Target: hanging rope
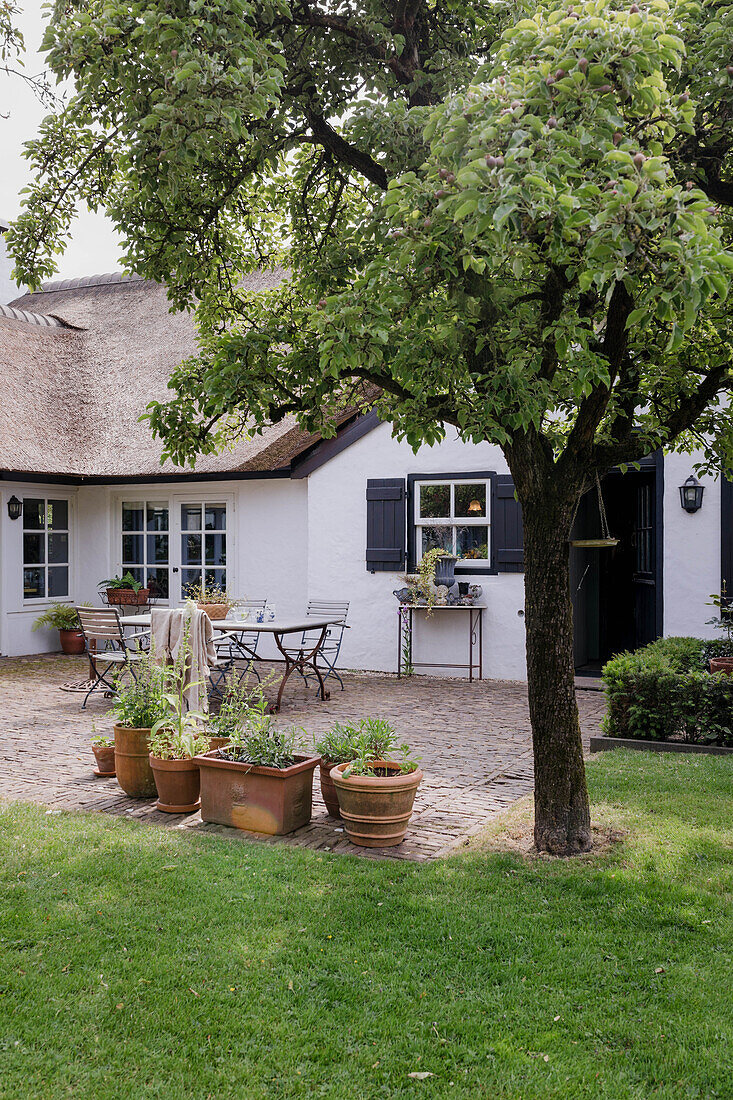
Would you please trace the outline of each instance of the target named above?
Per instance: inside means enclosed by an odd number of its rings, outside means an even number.
[[[598,472],[596,470],[596,482],[599,510],[601,526],[601,537],[610,541],[611,537],[606,515],[604,503],[602,495],[600,479]]]

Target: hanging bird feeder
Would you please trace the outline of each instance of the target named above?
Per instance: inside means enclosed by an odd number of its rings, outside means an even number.
[[[619,540],[611,536],[608,525],[599,476],[596,472],[596,483],[601,532],[601,537],[586,539],[570,539],[570,546],[575,548],[590,549],[606,549],[618,546]]]

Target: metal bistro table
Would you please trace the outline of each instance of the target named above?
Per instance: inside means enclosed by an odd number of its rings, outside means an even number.
[[[319,683],[317,698],[330,699],[330,692],[326,690],[323,678],[317,663],[317,657],[327,635],[328,627],[342,622],[341,618],[304,617],[300,619],[264,622],[243,621],[231,619],[211,620],[214,630],[239,635],[237,646],[245,659],[255,662],[266,660],[250,650],[241,639],[241,635],[247,633],[265,633],[272,634],[276,645],[285,660],[285,670],[280,683],[276,703],[271,706],[272,713],[279,711],[285,685],[294,671],[302,673],[308,668],[314,671]],[[285,636],[320,631],[320,632],[316,640],[293,646],[288,651],[282,642]],[[150,625],[151,615],[121,616],[120,621],[124,627]]]
[[[397,676],[401,678],[402,672],[403,637],[404,625],[403,611],[408,611],[407,628],[409,632],[408,660],[412,668],[425,667],[468,670],[469,681],[473,681],[475,671],[477,679],[482,680],[483,611],[485,606],[469,605],[434,605],[431,610],[427,605],[410,605],[404,604],[398,606],[398,643]],[[451,612],[467,613],[468,623],[469,663],[423,662],[412,662],[414,613],[417,611],[436,613]],[[474,651],[478,648],[478,659],[474,660]]]

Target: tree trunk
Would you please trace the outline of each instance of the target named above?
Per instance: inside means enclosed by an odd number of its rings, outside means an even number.
[[[526,646],[529,704],[533,738],[535,783],[535,843],[538,850],[559,855],[573,855],[591,848],[590,812],[574,683],[573,629],[568,540],[579,489],[575,484],[558,486],[557,472],[542,477],[542,459],[535,454],[530,460],[532,468],[515,461],[511,463],[523,512],[524,532]]]

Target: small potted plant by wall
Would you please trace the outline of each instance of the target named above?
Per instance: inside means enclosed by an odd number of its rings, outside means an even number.
[[[337,792],[341,814],[349,839],[356,845],[368,847],[395,846],[403,840],[412,811],[416,792],[424,774],[409,756],[409,746],[396,746],[394,729],[386,721],[367,719],[364,723],[364,732],[360,735],[357,755],[352,761],[334,766],[331,775]]]
[[[235,827],[247,831],[272,835],[287,834],[308,823],[311,819],[313,774],[320,758],[298,750],[296,729],[282,730],[277,728],[272,717],[264,712],[267,703],[263,701],[263,708],[249,713],[243,727],[233,736],[229,745],[205,753],[194,758],[201,772],[201,820]]]
[[[234,604],[226,589],[218,585],[205,583],[201,585],[188,585],[185,594],[187,599],[193,600],[200,609],[204,610],[211,620],[220,620],[226,618]]]
[[[169,813],[189,813],[199,809],[200,775],[198,766],[194,761],[194,756],[209,749],[209,740],[204,728],[205,716],[191,711],[186,712],[182,689],[167,696],[170,712],[152,727],[149,739],[149,758],[158,794],[157,809]]]
[[[43,611],[34,621],[32,627],[33,631],[44,628],[58,629],[61,648],[63,652],[68,655],[84,654],[85,647],[84,638],[79,627],[78,617],[75,608],[65,603],[55,603]]]
[[[151,729],[169,714],[169,672],[163,666],[156,663],[154,651],[142,655],[135,665],[135,676],[125,680],[117,680],[114,706],[115,767],[118,783],[125,793],[134,798],[147,798],[155,796],[157,790],[149,758],[149,741]]]
[[[122,577],[116,576],[99,582],[98,588],[106,590],[106,597],[110,605],[143,606],[149,602],[150,589],[144,586],[128,571]]]
[[[718,614],[707,621],[706,625],[711,625],[723,632],[725,637],[723,643],[718,643],[730,653],[733,653],[733,602],[726,592],[724,583],[723,592],[715,594],[711,594],[709,604],[718,608]],[[721,655],[710,658],[709,663],[710,673],[722,672],[728,675],[733,675],[733,655]]]
[[[99,777],[115,777],[115,757],[114,740],[106,736],[100,736],[96,735],[92,741],[92,747],[96,761],[97,766],[94,770],[94,774]]]

